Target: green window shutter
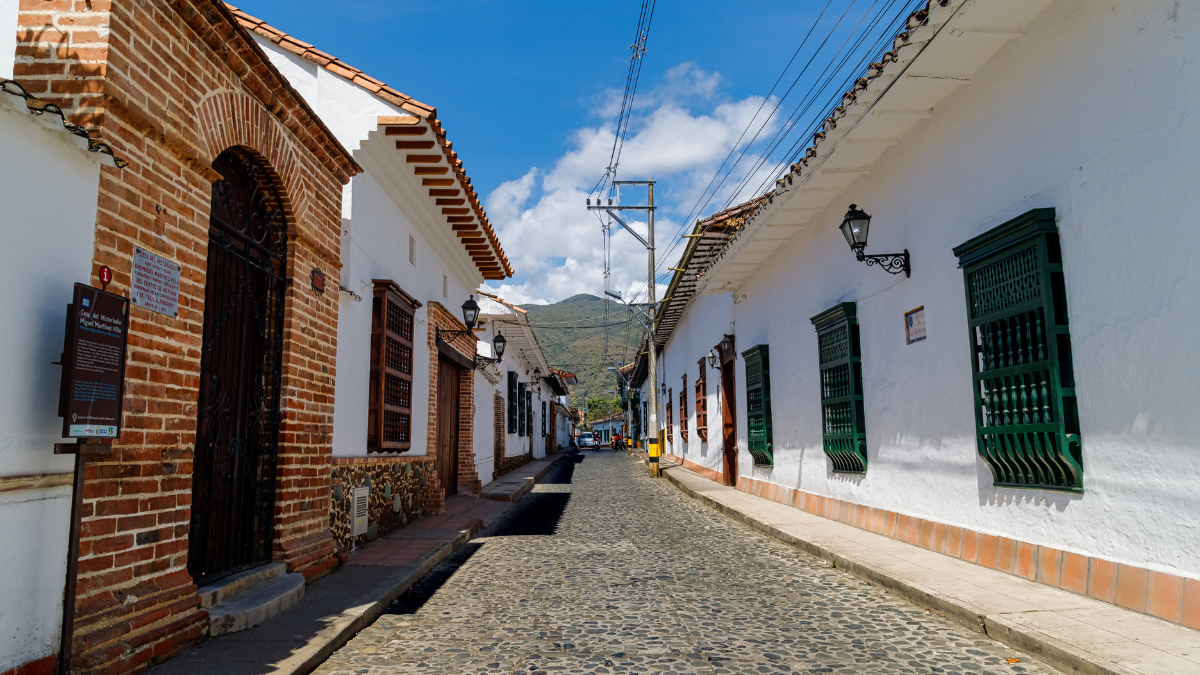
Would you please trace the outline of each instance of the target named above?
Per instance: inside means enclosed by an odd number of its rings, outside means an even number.
[[[992,471],[995,486],[1083,492],[1083,471],[1080,435],[1061,254],[1053,209],[1039,209],[1028,212],[954,249],[964,273],[972,354],[974,404],[979,455]]]
[[[748,442],[749,451],[756,466],[773,467],[773,445],[768,345],[757,345],[742,353],[746,370]]]
[[[867,456],[860,339],[855,303],[842,303],[810,319],[818,333],[820,367],[823,447],[836,473],[865,474],[867,469]]]

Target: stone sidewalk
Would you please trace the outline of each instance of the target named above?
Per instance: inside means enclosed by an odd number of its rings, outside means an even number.
[[[677,465],[664,463],[664,477],[686,494],[763,534],[835,563],[837,567],[894,592],[917,605],[931,609],[963,625],[1030,654],[1066,672],[1112,675],[1200,675],[1200,631],[946,556],[724,486]]]
[[[529,489],[523,481],[513,485],[507,499],[482,498],[460,495],[448,498],[443,513],[423,518],[410,525],[391,533],[351,555],[348,562],[328,576],[309,584],[299,604],[258,626],[205,641],[151,669],[157,675],[303,675],[310,672],[357,633],[375,621],[390,603],[422,579],[428,572],[502,514]],[[559,454],[525,465],[525,473],[533,472],[539,479],[567,455]],[[484,488],[501,495],[503,490],[489,485]]]

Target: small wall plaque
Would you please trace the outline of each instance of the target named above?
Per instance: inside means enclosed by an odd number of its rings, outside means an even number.
[[[132,280],[130,298],[132,304],[173,317],[177,317],[180,285],[181,267],[178,263],[157,255],[140,247],[135,247],[133,262]]]
[[[926,338],[926,329],[924,307],[922,306],[905,313],[906,333],[907,343],[911,344]]]
[[[325,283],[326,279],[324,274],[318,268],[313,268],[310,275],[311,283],[313,291],[318,295],[322,295],[325,290]]]

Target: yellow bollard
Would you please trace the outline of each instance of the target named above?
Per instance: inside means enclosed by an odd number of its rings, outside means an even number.
[[[648,457],[649,473],[650,477],[661,477],[661,467],[659,463],[659,459],[661,454],[659,440],[648,439]]]

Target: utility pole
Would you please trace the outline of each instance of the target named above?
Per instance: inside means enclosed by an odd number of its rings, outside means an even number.
[[[588,210],[603,210],[647,248],[648,258],[648,310],[645,326],[648,334],[647,353],[648,360],[649,428],[655,431],[656,437],[648,440],[651,476],[661,477],[659,459],[663,445],[663,432],[658,425],[657,374],[655,351],[656,309],[656,296],[654,226],[655,209],[654,202],[654,179],[642,181],[613,181],[611,185],[646,185],[648,189],[648,206],[635,206],[613,205],[609,198],[607,205],[602,205],[599,197],[594,207],[588,198]],[[648,212],[648,237],[644,238],[626,224],[616,212],[621,210],[644,211]]]

